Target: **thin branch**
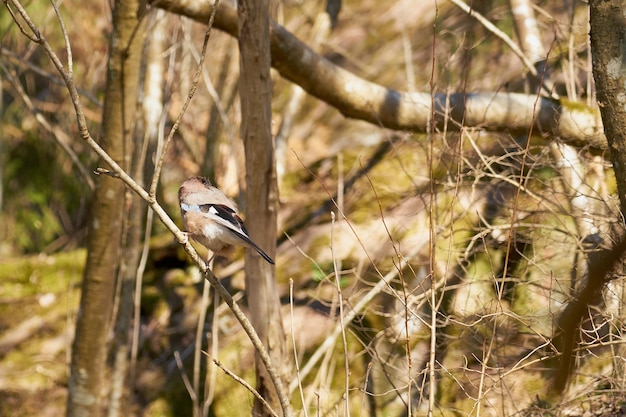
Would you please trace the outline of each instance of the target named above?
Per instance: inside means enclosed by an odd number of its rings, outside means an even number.
[[[194,391],[198,394],[193,402],[193,411],[195,417],[202,417],[202,408],[201,403],[202,399],[200,395],[200,380],[201,362],[202,344],[204,337],[204,328],[206,320],[206,315],[209,304],[209,300],[210,286],[206,280],[203,283],[203,288],[201,297],[200,308],[196,330],[196,336],[194,348],[193,373],[193,383]],[[209,262],[212,268],[213,257]]]
[[[47,80],[56,85],[65,86],[65,82],[60,78],[54,74],[49,72],[27,60],[24,59],[23,55],[19,55],[5,47],[0,46],[0,57],[6,61],[10,61],[21,67],[24,67],[33,72],[43,77]],[[102,108],[103,104],[93,93],[82,88],[78,88],[80,95],[84,97],[99,108]]]
[[[204,337],[204,328],[206,321],[206,316],[209,305],[210,286],[205,279],[203,282],[203,288],[201,297],[200,308],[196,330],[196,337],[194,347],[193,372],[193,383],[194,391],[198,393],[197,397],[193,400],[193,411],[195,417],[200,417],[203,415],[202,411],[205,407],[202,403],[204,399],[200,397],[200,384],[201,362],[202,344]],[[208,262],[210,270],[213,268],[213,264],[214,256],[212,255]],[[217,328],[213,330],[217,333]]]
[[[217,357],[219,349],[219,333],[220,311],[220,299],[218,294],[214,291],[213,304],[213,315],[210,338],[211,357]],[[205,374],[205,388],[204,401],[202,413],[202,417],[207,417],[214,399],[217,373],[215,366],[207,366],[208,370]]]
[[[429,334],[430,340],[427,366],[428,374],[428,416],[432,417],[435,407],[437,379],[436,369],[437,363],[437,326],[438,304],[436,298],[436,292],[437,282],[435,278],[436,253],[435,212],[436,189],[435,184],[434,157],[435,125],[431,124],[435,116],[435,91],[434,87],[435,81],[436,51],[436,31],[437,27],[435,22],[433,28],[431,66],[431,75],[429,81],[430,89],[431,111],[431,117],[427,132],[427,137],[429,140],[427,156],[429,186],[428,193],[429,197],[427,205],[428,229],[428,272],[427,276],[430,281],[430,315]],[[463,125],[466,120],[466,114],[462,114],[462,120]],[[410,414],[412,410],[408,407],[408,413]],[[436,8],[436,16],[438,16],[438,8]]]
[[[73,77],[73,56],[69,39],[68,33],[66,29],[65,25],[55,0],[49,0],[52,6],[58,21],[64,40],[67,57],[67,70],[70,77]]]
[[[296,373],[296,379],[298,386],[299,392],[303,407],[304,416],[308,417],[307,407],[304,395],[302,384],[302,379],[300,375],[300,368],[297,351],[295,334],[294,323],[293,281],[291,277],[289,280],[290,318],[290,327],[291,333],[292,345],[294,356],[294,361]]]
[[[227,375],[240,384],[250,392],[264,405],[271,415],[275,417],[279,417],[275,410],[273,410],[268,402],[261,396],[259,392],[246,381],[242,378],[237,375],[224,366],[220,361],[209,356],[208,353],[204,352],[213,362],[217,366]]]
[[[8,80],[11,84],[28,109],[35,117],[35,119],[43,129],[47,131],[61,148],[69,157],[80,173],[83,179],[91,191],[95,190],[95,185],[90,173],[81,161],[69,144],[70,139],[65,132],[56,126],[52,126],[50,122],[43,115],[24,91],[21,85],[14,74],[0,61],[0,68],[5,74]]]
[[[152,234],[153,221],[154,217],[154,212],[148,209],[146,213],[143,246],[142,251],[136,271],[134,299],[133,326],[132,332],[131,347],[129,380],[134,382],[136,373],[136,367],[139,348],[139,342],[141,323],[141,301],[143,280],[150,247],[150,238]]]
[[[423,245],[416,245],[399,263],[397,268],[392,269],[389,273],[381,277],[377,284],[358,300],[345,315],[343,319],[343,323],[349,323],[353,321],[359,313],[365,309],[374,298],[386,288],[391,288],[390,282],[397,277],[398,271],[406,267],[411,260],[423,249]],[[305,378],[314,368],[327,350],[332,348],[342,331],[341,323],[337,323],[333,331],[310,357],[306,364],[301,368],[301,378]],[[297,381],[292,381],[289,387],[289,392],[293,392],[297,386]]]
[[[219,0],[215,0],[215,3],[208,20],[199,61],[197,69],[194,75],[191,87],[186,99],[163,145],[161,153],[155,168],[151,184],[149,190],[150,195],[154,197],[156,194],[156,190],[167,151],[176,131],[194,95],[198,85],[200,77],[203,72],[203,67],[212,28],[213,28],[216,12],[219,6]]]
[[[194,402],[198,394],[194,390],[194,389],[184,369],[184,366],[179,352],[175,350],[174,355],[176,364],[181,374],[183,381],[185,387],[189,395]]]
[[[232,130],[226,109],[220,100],[220,96],[215,87],[207,68],[202,65],[206,55],[206,51],[203,43],[203,50],[199,53],[192,43],[191,37],[188,31],[183,26],[183,35],[188,47],[188,49],[192,57],[197,61],[199,71],[201,68],[201,75],[205,86],[214,104],[221,121],[226,131],[231,132]]]
[[[533,76],[538,79],[544,78],[538,73],[537,69],[532,61],[516,43],[505,33],[499,29],[485,17],[462,0],[449,0],[454,4],[470,16],[475,19],[488,30],[507,45],[516,56],[518,56],[524,65]],[[546,95],[554,99],[558,99],[558,95],[555,94],[549,86],[542,82],[542,87]]]
[[[339,325],[341,330],[344,358],[345,381],[344,392],[344,396],[343,400],[345,409],[345,416],[349,417],[349,398],[350,376],[349,359],[344,316],[344,304],[340,280],[339,261],[334,253],[334,240],[335,218],[335,213],[331,210],[331,245],[330,247],[333,261],[335,282],[338,297],[339,319]]]

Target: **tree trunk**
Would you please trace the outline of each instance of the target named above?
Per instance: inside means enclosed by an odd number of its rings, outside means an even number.
[[[591,0],[590,5],[590,30],[593,70],[597,93],[597,99],[603,122],[617,185],[622,213],[626,213],[626,74],[625,57],[626,45],[626,21],[624,17],[626,10],[626,2],[614,0],[609,1]],[[616,381],[623,381],[624,371],[623,361],[617,360],[615,368]],[[626,349],[622,343],[618,348],[617,357],[624,357]],[[623,294],[623,289],[614,289],[616,294]]]
[[[626,213],[626,90],[626,67],[624,63],[626,59],[626,23],[623,14],[626,10],[624,2],[615,0],[609,1],[592,0],[590,4],[590,14],[593,73],[597,88],[597,99],[600,109],[617,183],[622,212]]]
[[[120,272],[119,308],[115,320],[114,345],[112,349],[113,367],[111,382],[111,390],[107,417],[123,416],[128,408],[123,401],[125,393],[132,393],[134,374],[133,364],[136,359],[138,333],[141,284],[139,265],[145,237],[144,228],[150,221],[152,215],[146,217],[146,204],[139,196],[127,188],[125,196],[125,212],[124,235],[121,244],[124,250]],[[133,92],[139,89],[140,74],[142,71],[143,87],[141,114],[133,124],[135,128],[132,138],[133,148],[124,154],[132,154],[131,167],[126,167],[136,182],[145,188],[145,178],[149,177],[154,168],[153,159],[149,155],[156,152],[159,124],[162,113],[163,63],[164,26],[167,21],[162,11],[151,16],[151,22],[144,21],[136,32],[129,47],[129,54],[138,58],[128,63],[124,67],[125,81],[132,81],[133,88],[128,89],[134,99],[138,96]],[[152,35],[148,45],[144,45],[146,25],[152,28]],[[132,113],[128,111],[128,117],[133,117]],[[128,104],[134,107],[134,102]]]
[[[68,390],[67,415],[72,417],[101,415],[102,407],[101,400],[107,378],[106,360],[111,328],[115,285],[120,259],[120,244],[124,210],[124,184],[116,179],[103,176],[98,179],[92,208],[87,245],[88,253],[82,286],[80,308],[76,325],[76,334],[72,349],[72,359]],[[137,61],[140,57],[128,48],[134,30],[138,22],[139,1],[123,0],[115,3],[113,14],[113,31],[110,43],[110,52],[103,120],[103,137],[101,144],[113,159],[124,167],[124,160],[131,155],[125,150],[124,142],[135,106],[137,83]]]
[[[241,134],[244,141],[246,162],[246,218],[250,236],[271,256],[275,255],[276,233],[276,209],[277,203],[273,145],[271,130],[271,81],[270,77],[269,0],[243,0],[238,3],[240,60],[241,64],[240,94],[242,117]],[[274,276],[274,267],[252,251],[246,251],[246,285],[247,299],[251,314],[251,320],[275,365],[280,369],[285,357],[285,339],[280,310],[280,302]],[[273,385],[262,362],[256,355],[257,389],[275,410],[280,410],[280,405]],[[269,415],[268,410],[255,398],[253,416],[262,416]]]

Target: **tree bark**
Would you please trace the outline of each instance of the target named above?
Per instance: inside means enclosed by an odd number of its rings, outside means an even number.
[[[72,359],[68,390],[67,415],[72,417],[95,416],[101,415],[102,407],[101,401],[107,376],[106,357],[111,328],[115,285],[120,259],[120,244],[124,209],[124,182],[102,175],[98,180],[92,208],[87,244],[88,254],[82,285],[80,306],[76,327],[76,334],[72,349]],[[133,70],[137,69],[139,56],[130,52],[128,46],[138,21],[139,1],[123,0],[115,3],[113,14],[113,32],[111,38],[103,121],[101,145],[115,161],[124,166],[129,165],[123,161],[131,155],[123,148],[128,129],[128,125],[135,108],[137,80]]]
[[[156,153],[159,127],[163,108],[163,46],[165,42],[164,27],[166,20],[161,12],[151,15],[152,22],[137,21],[134,35],[128,48],[128,55],[137,58],[124,63],[124,87],[130,96],[127,103],[129,107],[125,117],[133,118],[133,123],[128,125],[136,127],[132,135],[132,149],[126,150],[125,155],[132,155],[125,168],[139,185],[145,188],[145,179],[150,177],[154,167],[152,155]],[[153,214],[147,215],[147,205],[137,194],[126,188],[125,193],[125,213],[124,234],[121,245],[124,249],[119,276],[119,308],[115,318],[114,344],[111,350],[113,361],[113,370],[111,380],[111,390],[107,417],[125,416],[124,394],[132,391],[139,330],[139,313],[141,296],[141,283],[139,265],[146,235],[144,225],[148,227]],[[143,79],[142,106],[138,109],[135,102],[140,86],[140,79]],[[145,43],[146,26],[152,28],[151,39]],[[141,117],[134,117],[134,109]],[[129,131],[128,142],[131,140]]]
[[[609,1],[591,0],[590,5],[590,31],[593,71],[597,93],[597,99],[602,118],[616,180],[622,214],[626,213],[626,20],[624,16],[626,12],[626,2],[615,0]],[[616,381],[623,381],[624,367],[623,361],[617,361],[614,372],[617,376]],[[617,357],[623,357],[625,353],[624,345],[619,345]],[[626,247],[623,243],[626,238],[622,237],[623,251],[619,254],[622,261]],[[623,295],[623,283],[622,290],[614,293]]]
[[[590,17],[593,73],[597,88],[597,100],[599,105],[617,183],[622,212],[626,214],[626,88],[626,21],[623,14],[626,10],[626,4],[622,1],[606,1],[592,0],[590,4]]]
[[[271,131],[271,97],[269,20],[269,0],[242,0],[238,2],[239,26],[239,43],[241,71],[239,88],[242,114],[241,135],[244,141],[246,162],[246,219],[251,238],[273,257],[275,253],[277,220],[277,191],[274,161],[274,149]],[[247,251],[245,264],[247,297],[252,322],[275,365],[281,370],[285,357],[285,338],[280,309],[280,302],[274,276],[275,268],[252,251]],[[280,403],[273,385],[262,362],[256,355],[257,390],[275,410],[280,410]],[[262,403],[255,398],[252,415],[257,416],[271,415]]]

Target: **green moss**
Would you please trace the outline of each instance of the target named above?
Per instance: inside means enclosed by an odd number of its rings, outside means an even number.
[[[0,261],[0,298],[6,301],[0,304],[0,334],[11,335],[2,347],[7,352],[1,352],[2,367],[13,375],[12,388],[19,389],[25,386],[29,391],[52,388],[66,377],[66,356],[70,341],[66,335],[72,323],[67,320],[67,314],[76,311],[79,299],[79,290],[85,256],[85,250],[81,250],[50,256],[32,256]]]
[[[76,285],[80,284],[86,253],[83,249],[69,252],[57,254],[53,256],[33,256],[9,259],[0,262],[0,281],[4,284],[0,288],[0,296],[12,299],[22,298],[46,292],[59,293],[67,290],[70,285]]]
[[[148,404],[148,405],[143,413],[144,417],[174,417],[181,414],[179,414],[173,410],[168,401],[164,398],[159,398],[152,402]]]
[[[562,107],[570,111],[576,111],[585,112],[594,115],[598,114],[598,109],[589,107],[586,105],[584,101],[571,101],[561,97],[560,103]]]
[[[536,394],[537,398],[548,390],[547,381],[538,375],[532,376],[534,375],[524,375],[523,381],[525,390],[529,393],[530,397],[534,395],[532,394]]]
[[[3,216],[4,230],[0,230],[18,253],[37,253],[43,251],[56,239],[65,233],[59,212],[74,220],[85,210],[85,196],[90,195],[90,191],[80,177],[65,169],[60,169],[58,165],[69,158],[57,146],[42,146],[42,139],[36,131],[25,130],[21,138],[4,146],[3,152],[6,152],[6,162],[3,168],[3,175],[6,179],[3,192]]]
[[[605,183],[607,187],[607,193],[610,195],[615,195],[618,193],[617,184],[614,171],[612,170],[608,170],[605,172],[606,178]]]
[[[214,398],[211,409],[213,415],[218,415],[240,417],[249,416],[252,408],[254,399],[251,393],[241,385],[218,369],[216,376],[214,390]],[[252,352],[246,348],[247,344],[243,337],[238,337],[230,342],[227,348],[221,349],[218,358],[223,365],[230,370],[253,386],[255,385],[255,371],[254,360]]]
[[[152,286],[144,286],[142,289],[142,295],[141,302],[142,310],[148,315],[157,317],[168,308],[167,303],[163,300],[162,295],[158,289]]]

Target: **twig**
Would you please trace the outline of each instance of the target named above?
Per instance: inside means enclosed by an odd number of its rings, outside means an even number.
[[[330,236],[331,243],[330,247],[332,255],[334,270],[334,275],[338,299],[339,313],[339,324],[341,332],[343,346],[345,375],[344,400],[343,398],[345,412],[345,416],[349,417],[349,396],[350,376],[349,359],[346,335],[345,330],[343,299],[339,274],[338,261],[334,253],[334,240],[335,218],[335,213],[331,210],[331,238]]]
[[[227,375],[247,389],[249,391],[265,406],[272,416],[279,417],[275,410],[273,410],[268,402],[261,396],[259,392],[246,381],[242,378],[237,375],[224,366],[221,362],[216,359],[212,358],[208,353],[204,352],[213,363],[221,369]]]
[[[474,9],[462,0],[449,0],[454,4],[469,15],[474,18],[489,31],[504,42],[511,50],[514,54],[518,56],[524,65],[533,76],[540,79],[542,87],[547,96],[556,99],[559,97],[545,84],[542,75],[539,74],[532,61],[528,58],[524,52],[507,34],[503,32],[481,14]]]
[[[167,151],[176,131],[196,91],[202,71],[208,45],[208,43],[220,0],[215,0],[209,19],[205,33],[201,54],[197,69],[194,75],[191,87],[186,99],[163,145],[161,154],[155,167],[151,184],[149,190],[149,194],[154,198],[162,169]]]
[[[400,261],[398,267],[392,270],[388,273],[380,278],[376,285],[365,294],[345,315],[343,321],[345,323],[350,323],[360,312],[364,310],[369,303],[381,292],[386,288],[390,288],[390,282],[398,275],[398,270],[404,268],[422,249],[424,245],[416,245],[415,248]],[[335,327],[332,332],[311,356],[306,364],[301,371],[301,377],[305,378],[314,368],[327,350],[332,348],[343,329],[339,322]],[[297,381],[292,381],[289,387],[289,392],[293,392],[297,385]]]
[[[91,191],[95,190],[95,185],[87,169],[76,154],[69,144],[70,140],[66,133],[56,126],[52,126],[51,124],[36,107],[28,95],[24,91],[21,85],[17,80],[14,74],[0,61],[0,69],[2,70],[20,98],[35,117],[35,119],[43,129],[47,131],[61,148],[69,157],[80,173],[83,179]]]
[[[194,352],[193,377],[193,383],[194,391],[198,393],[193,404],[194,417],[201,417],[202,415],[201,411],[200,382],[201,361],[202,345],[204,333],[204,327],[206,320],[206,314],[209,302],[209,294],[210,286],[205,279],[203,282],[203,287],[196,331],[196,336]],[[212,268],[213,260],[213,256],[209,262],[209,267]]]
[[[302,380],[300,376],[300,369],[295,338],[294,319],[293,284],[293,280],[291,277],[289,280],[290,313],[291,323],[290,328],[293,348],[295,369],[296,369],[296,380],[298,385],[300,397],[302,402],[304,415],[306,417],[308,417],[307,407],[302,386]]]
[[[131,347],[129,381],[135,381],[136,366],[139,348],[139,342],[141,323],[141,300],[143,279],[148,257],[150,246],[150,238],[152,234],[152,230],[154,217],[154,212],[147,209],[145,220],[144,241],[141,255],[136,272],[134,300],[133,325]]]
[[[178,351],[174,351],[174,355],[176,362],[178,368],[181,373],[181,376],[183,380],[184,385],[189,395],[194,403],[197,394],[194,390],[192,385],[184,369],[184,366]]]
[[[348,226],[365,252],[372,266],[378,274],[380,279],[373,288],[368,291],[346,314],[344,318],[344,323],[349,323],[380,293],[387,288],[398,300],[402,300],[402,297],[398,295],[391,285],[390,282],[398,276],[399,271],[408,266],[410,261],[420,252],[427,243],[426,241],[421,244],[417,244],[411,251],[400,259],[396,268],[384,275],[377,267],[375,263],[367,251],[359,235],[356,231],[351,223],[340,208],[325,185],[312,171],[307,170],[312,177],[316,178],[329,197],[329,201],[333,204]],[[304,380],[322,358],[328,350],[332,348],[341,332],[340,324],[338,322],[333,331],[311,356],[306,364],[302,367],[301,376]],[[428,296],[429,290],[415,297],[415,302],[425,299]],[[292,381],[289,387],[289,393],[291,393],[297,388],[297,381]],[[436,289],[439,289],[445,285],[444,279],[436,283]],[[416,313],[412,313],[416,319],[421,319]],[[300,159],[296,153],[296,158]],[[302,165],[306,170],[306,165]]]
[[[56,16],[63,36],[67,58],[67,69],[69,76],[73,78],[73,56],[68,34],[63,20],[55,0],[49,0],[52,6]]]
[[[432,47],[432,56],[431,73],[429,81],[431,102],[431,116],[427,132],[429,141],[427,157],[429,180],[429,199],[427,208],[428,224],[428,274],[427,276],[430,280],[430,301],[431,321],[429,326],[430,336],[430,346],[428,360],[428,382],[429,386],[428,411],[427,409],[428,417],[432,417],[436,399],[435,395],[436,391],[436,370],[437,312],[435,269],[436,258],[435,257],[436,245],[434,201],[436,197],[434,162],[434,141],[435,125],[431,123],[435,118],[435,80],[437,27],[435,22],[433,26]],[[413,410],[407,407],[409,416]],[[438,15],[438,9],[436,6],[436,15]],[[446,109],[449,107],[446,102]],[[465,119],[465,113],[462,118]],[[447,118],[445,124],[447,126]]]
[[[0,46],[0,55],[5,62],[10,61],[14,63],[18,66],[23,67],[43,77],[47,80],[56,85],[65,86],[64,81],[60,78],[27,60],[24,59],[23,55],[18,55],[13,51],[12,51],[7,48]],[[92,93],[82,88],[78,88],[79,93],[96,106],[102,109],[103,103]]]
[[[369,385],[372,367],[372,362],[370,361],[367,366],[366,372],[365,375],[363,392],[361,404],[360,416],[363,415],[363,411],[364,405],[365,402],[367,397],[371,395],[368,390],[368,385]],[[374,410],[370,409],[371,410],[368,410],[370,415],[374,414]]]
[[[203,81],[209,95],[213,101],[221,122],[222,122],[226,131],[230,133],[233,129],[230,124],[226,109],[220,100],[220,96],[216,89],[209,73],[203,64],[206,54],[205,46],[203,43],[203,50],[199,53],[193,46],[191,38],[187,30],[183,26],[183,34],[184,38],[189,45],[189,50],[192,56],[196,61],[200,70]]]
[[[212,331],[210,335],[210,339],[211,357],[217,357],[219,348],[219,331],[220,305],[219,303],[220,299],[218,294],[214,291],[213,304],[213,310]],[[202,413],[202,417],[207,417],[209,413],[210,407],[213,401],[214,397],[216,377],[217,376],[215,367],[209,367],[207,362],[207,372],[205,376],[205,384],[204,403]]]

